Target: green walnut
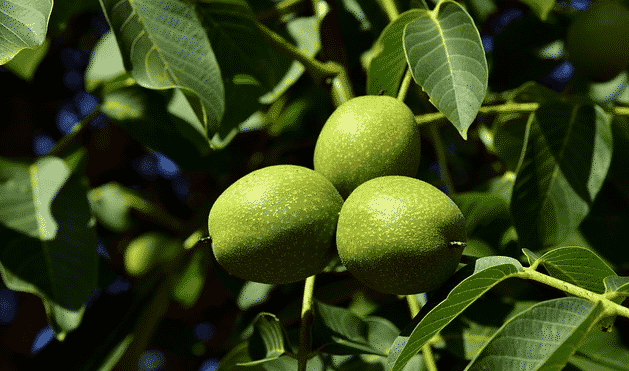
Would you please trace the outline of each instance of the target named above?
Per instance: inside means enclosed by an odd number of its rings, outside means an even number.
[[[461,211],[449,197],[433,186],[420,180],[403,176],[386,176],[370,180],[357,187],[346,200],[341,210],[338,222],[336,239],[339,257],[349,272],[367,286],[384,293],[407,295],[436,290],[456,271],[466,242],[466,223]]]
[[[329,262],[334,252],[333,240],[339,213],[343,200],[333,185],[322,175],[305,167],[290,165],[275,165],[254,171],[236,181],[220,195],[210,210],[208,224],[214,254],[218,263],[225,271],[241,279],[270,284],[282,284],[296,282],[321,272]]]
[[[420,135],[412,111],[400,100],[387,96],[360,96],[349,100],[338,107],[329,117],[321,131],[315,147],[313,160],[315,171],[321,173],[333,183],[343,198],[347,198],[350,193],[359,185],[370,179],[387,175],[415,176],[420,160]]]
[[[568,58],[581,73],[592,81],[601,82],[610,80],[629,67],[629,9],[615,1],[600,1],[594,3],[584,12],[575,17],[568,30],[566,41],[566,48],[568,52]]]

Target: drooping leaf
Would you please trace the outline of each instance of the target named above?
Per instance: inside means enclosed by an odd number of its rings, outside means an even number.
[[[445,285],[440,291],[435,300],[431,300],[426,304],[408,327],[403,330],[392,345],[388,358],[388,363],[392,371],[402,370],[406,364],[414,355],[418,353],[423,345],[487,291],[500,282],[515,275],[524,268],[517,260],[509,257],[494,256],[477,259],[474,263],[459,270]],[[456,284],[454,288],[449,288]],[[441,300],[446,295],[445,299]]]
[[[488,69],[484,51],[479,33],[471,16],[456,2],[447,0],[439,3],[434,10],[428,12],[407,25],[404,31],[404,48],[407,60],[415,80],[429,96],[432,103],[457,129],[463,138],[467,140],[467,130],[475,118],[486,94],[488,83]]]
[[[466,371],[493,369],[560,370],[566,365],[570,357],[583,342],[588,334],[605,314],[603,306],[600,302],[596,304],[580,298],[569,297],[550,300],[539,303],[519,314],[506,323],[499,329],[471,363],[466,367]]]
[[[257,315],[253,322],[253,332],[251,336],[248,340],[248,351],[251,361],[244,363],[240,363],[240,365],[255,365],[277,359],[291,350],[286,334],[278,318],[272,314],[263,312]]]
[[[384,90],[385,94],[391,96],[396,97],[407,64],[404,52],[403,43],[403,35],[405,26],[427,12],[426,10],[412,9],[403,13],[395,20],[386,26],[374,44],[372,48],[373,55],[367,71],[367,94],[371,95],[375,95]]]
[[[98,260],[95,231],[90,224],[91,215],[86,195],[87,190],[83,180],[83,166],[78,166],[75,172],[71,173],[64,161],[55,157],[44,157],[31,164],[0,160],[0,237],[4,242],[0,247],[0,272],[6,285],[13,290],[36,294],[43,300],[50,324],[60,338],[77,327],[81,320],[85,304],[91,296],[97,280]]]
[[[542,104],[532,118],[527,129],[526,149],[521,160],[513,191],[511,203],[511,214],[522,246],[534,250],[555,245],[576,229],[588,213],[592,202],[602,186],[611,162],[612,140],[610,122],[610,116],[597,106],[586,105],[578,106],[557,102]]]
[[[0,65],[7,63],[19,52],[25,48],[36,48],[40,46],[44,43],[47,32],[48,24],[53,6],[53,0],[2,0],[0,3]]]
[[[118,42],[126,69],[141,86],[151,89],[165,89],[178,88],[183,91],[199,120],[203,124],[209,136],[218,130],[224,111],[224,89],[219,66],[205,31],[197,16],[193,5],[185,1],[176,0],[100,0],[105,14]]]

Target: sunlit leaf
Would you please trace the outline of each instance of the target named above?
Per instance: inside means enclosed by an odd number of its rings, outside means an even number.
[[[576,247],[562,247],[554,249],[542,255],[539,259],[551,276],[584,288],[597,293],[604,293],[605,289],[603,281],[606,277],[615,275],[614,270],[597,255],[589,249],[574,246]]]
[[[435,9],[426,13],[406,26],[404,33],[404,48],[407,60],[415,80],[429,96],[432,103],[457,129],[463,138],[467,140],[467,130],[475,118],[486,94],[488,82],[488,69],[484,51],[479,33],[471,16],[456,2],[447,0],[439,3]]]
[[[555,102],[542,104],[535,113],[527,129],[526,149],[520,165],[513,191],[511,203],[511,214],[522,246],[534,250],[554,245],[562,240],[578,227],[589,211],[590,206],[603,183],[611,162],[612,142],[610,116],[597,106],[585,105],[581,106]]]
[[[471,363],[466,367],[465,371],[494,369],[560,370],[565,366],[569,358],[583,342],[588,334],[604,314],[602,303],[595,304],[580,298],[567,297],[545,301],[535,305],[516,316],[502,326]]]
[[[224,89],[220,69],[206,33],[198,18],[193,5],[187,2],[178,0],[101,0],[101,4],[110,25],[117,39],[126,69],[141,86],[152,89],[163,89],[178,88],[184,91],[200,122],[204,124],[209,135],[217,131],[224,112]]]
[[[42,45],[46,37],[49,20],[53,5],[53,0],[0,0],[0,65],[7,63],[19,52],[25,48],[36,48]]]
[[[439,292],[440,296],[434,300],[430,300],[422,309],[409,326],[403,330],[391,347],[388,359],[388,363],[392,371],[402,370],[406,364],[414,355],[418,353],[423,345],[487,291],[500,282],[516,274],[524,268],[517,260],[509,257],[494,256],[477,259],[475,263],[460,269]],[[446,293],[448,297],[442,298]],[[449,288],[456,284],[454,288]]]

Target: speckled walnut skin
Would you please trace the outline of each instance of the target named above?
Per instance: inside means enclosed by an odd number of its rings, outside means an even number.
[[[373,96],[369,95],[354,98],[340,105],[327,120],[319,136],[315,147],[313,160],[315,171],[320,172],[334,184],[343,198],[347,198],[356,187],[366,181],[380,176],[393,175],[415,176],[420,162],[420,134],[411,109],[402,102],[389,96]]]
[[[465,219],[455,203],[446,195],[432,185],[417,179],[401,176],[387,176],[373,179],[362,184],[348,197],[341,210],[337,228],[337,248],[340,259],[351,274],[366,285],[380,292],[404,295],[436,290],[454,273],[460,261],[467,237]]]
[[[269,284],[282,284],[296,282],[321,272],[328,263],[334,251],[333,240],[339,213],[343,200],[333,185],[322,175],[305,167],[290,165],[276,165],[257,170],[236,181],[219,196],[209,213],[208,224],[214,254],[219,265],[229,273],[242,279]]]

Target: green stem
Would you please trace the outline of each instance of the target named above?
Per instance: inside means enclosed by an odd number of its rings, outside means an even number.
[[[422,355],[424,359],[425,364],[428,371],[436,371],[438,370],[435,362],[431,346],[431,342],[429,341],[424,344],[421,349]],[[420,307],[415,295],[406,295],[407,303],[411,316],[411,317],[415,317],[420,311]]]
[[[412,79],[412,73],[409,67],[407,65],[406,71],[399,90],[398,93],[397,99],[403,102],[404,102],[405,99]]]
[[[310,350],[310,328],[313,318],[313,295],[315,279],[315,275],[308,277],[305,281],[303,299],[302,303],[301,320],[299,335],[299,345],[297,357],[298,361],[298,371],[306,371],[306,368]]]
[[[343,70],[341,66],[333,62],[324,63],[316,60],[305,54],[278,34],[260,22],[256,22],[256,26],[266,40],[283,53],[290,58],[303,64],[306,69],[318,85],[323,84],[328,78],[336,76]]]
[[[519,272],[515,275],[520,278],[533,280],[562,291],[568,294],[582,298],[594,303],[599,302],[603,303],[607,312],[609,312],[608,315],[618,315],[629,318],[629,309],[610,300],[611,295],[602,294],[598,294],[583,288],[551,276],[546,275],[537,271],[533,268],[529,267],[524,267],[522,271]]]
[[[385,13],[391,22],[399,17],[399,13],[396,6],[394,0],[377,0],[378,4]]]
[[[91,122],[100,111],[100,109],[95,109],[89,114],[82,119],[63,137],[56,144],[47,154],[49,156],[60,156],[62,152],[68,148],[76,139],[80,135],[88,128]]]
[[[430,137],[436,152],[438,161],[441,178],[448,191],[449,196],[450,195],[454,194],[455,190],[454,186],[447,164],[447,160],[443,143],[442,141],[436,123],[429,126]]]

